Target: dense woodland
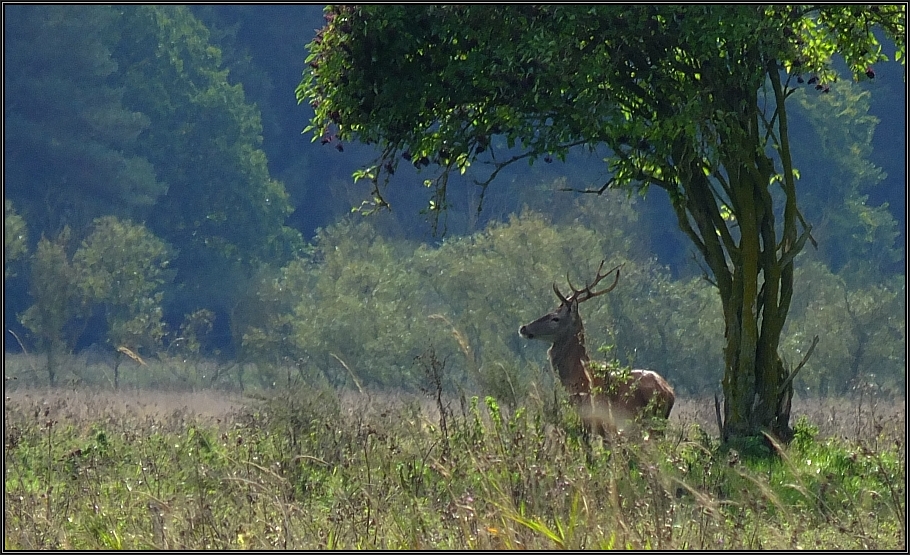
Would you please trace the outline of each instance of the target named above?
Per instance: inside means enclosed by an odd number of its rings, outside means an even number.
[[[599,153],[572,149],[565,162],[510,166],[488,189],[479,213],[481,166],[449,182],[449,207],[440,222],[420,216],[432,196],[419,169],[403,163],[385,197],[394,209],[365,216],[351,213],[369,195],[369,185],[350,176],[376,153],[368,146],[320,140],[304,132],[313,110],[295,99],[310,41],[324,22],[321,6],[4,6],[4,201],[5,353],[38,353],[47,359],[40,381],[91,380],[61,362],[74,353],[104,353],[116,368],[119,347],[150,363],[129,368],[128,384],[156,383],[154,359],[194,386],[212,384],[269,386],[301,376],[319,376],[334,385],[417,389],[424,375],[415,360],[430,351],[445,361],[447,388],[468,387],[507,398],[544,374],[544,347],[521,340],[516,329],[556,304],[550,284],[587,280],[604,257],[610,265],[625,264],[618,288],[584,310],[589,345],[625,363],[658,369],[683,393],[715,392],[722,375],[723,320],[718,299],[656,189],[643,196],[612,192],[599,196],[562,191],[600,185],[605,179]],[[802,395],[844,395],[865,384],[902,393],[906,377],[905,218],[906,89],[904,68],[891,62],[876,65],[873,78],[859,83],[845,76],[825,90],[801,89],[791,101],[791,136],[801,207],[818,245],[798,256],[795,296],[780,346],[786,362],[797,365],[817,334],[820,343],[794,382]],[[183,368],[208,362],[230,369],[199,376]]]

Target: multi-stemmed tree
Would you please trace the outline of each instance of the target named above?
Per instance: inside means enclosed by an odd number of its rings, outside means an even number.
[[[874,78],[873,64],[884,59],[876,29],[899,45],[895,58],[904,58],[905,6],[770,6],[762,5],[442,6],[329,6],[326,25],[310,45],[309,68],[296,93],[316,109],[311,129],[324,141],[355,140],[379,146],[376,162],[356,175],[373,180],[373,204],[384,207],[383,189],[402,160],[420,167],[437,164],[441,171],[430,181],[430,211],[445,210],[447,178],[453,170],[463,172],[477,159],[493,162],[494,171],[479,183],[485,190],[502,168],[520,160],[564,158],[571,147],[606,145],[610,180],[592,189],[657,187],[667,192],[679,226],[699,252],[721,297],[725,324],[723,438],[730,439],[767,431],[788,439],[793,372],[782,363],[778,348],[793,293],[794,257],[812,240],[810,223],[801,216],[796,197],[796,174],[791,160],[786,99],[800,86],[825,94],[836,77],[831,56],[840,54],[857,78]]]

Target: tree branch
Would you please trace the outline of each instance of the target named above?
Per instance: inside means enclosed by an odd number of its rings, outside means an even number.
[[[813,352],[819,341],[819,337],[817,334],[813,339],[811,346],[801,361],[793,371],[789,373],[789,374],[779,389],[778,393],[778,397],[783,394],[796,376],[806,363]]]
[[[797,206],[797,216],[806,233],[808,234],[808,239],[813,246],[817,250],[818,248],[818,243],[811,234],[812,225],[807,224],[804,218]]]
[[[500,171],[517,161],[542,154],[536,150],[529,150],[529,151],[512,157],[504,162],[494,162],[495,167],[492,173],[483,181],[479,181],[475,179],[473,181],[477,186],[482,187],[477,209],[478,214],[482,211],[484,198],[487,188],[495,179]],[[579,140],[574,142],[564,144],[557,147],[558,150],[566,149],[567,150],[575,146],[579,146],[590,142],[586,140]],[[445,170],[449,171],[450,167]]]
[[[811,238],[811,226],[809,226],[799,237],[791,249],[784,253],[780,260],[780,266],[784,267],[791,264],[796,255],[801,251],[807,239]],[[783,247],[783,244],[778,246],[779,249]]]
[[[705,268],[702,262],[696,257],[694,251],[692,254],[692,258],[696,265],[701,269],[703,274],[702,278],[710,284],[716,288],[718,288],[717,282],[711,278],[708,272],[708,269]]]

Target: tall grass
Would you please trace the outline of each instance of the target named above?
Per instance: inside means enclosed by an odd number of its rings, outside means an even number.
[[[561,403],[542,395],[523,399],[513,410],[490,398],[430,396],[395,396],[303,387],[265,396],[225,399],[215,394],[111,393],[22,390],[8,393],[4,406],[5,481],[4,540],[6,549],[423,549],[902,549],[906,546],[904,410],[842,411],[837,430],[819,430],[830,423],[811,417],[798,420],[796,440],[788,447],[772,444],[767,456],[722,449],[683,402],[665,434],[644,441],[630,432],[611,441],[586,441],[577,417]]]

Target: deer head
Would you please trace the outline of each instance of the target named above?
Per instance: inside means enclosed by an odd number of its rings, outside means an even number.
[[[520,328],[519,332],[521,336],[530,339],[537,339],[556,344],[577,337],[583,330],[582,322],[578,312],[578,304],[611,291],[615,288],[618,282],[621,264],[606,273],[601,273],[605,261],[601,261],[595,279],[582,289],[577,289],[572,285],[567,272],[567,281],[573,292],[568,296],[564,296],[554,282],[553,290],[561,302],[555,310]],[[607,288],[597,292],[592,291],[597,284],[615,271],[614,282]]]

